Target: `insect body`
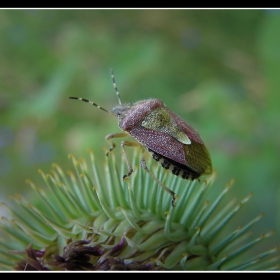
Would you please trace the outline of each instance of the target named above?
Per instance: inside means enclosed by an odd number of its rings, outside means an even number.
[[[170,171],[175,175],[182,177],[184,179],[194,180],[205,174],[211,174],[212,170],[212,165],[209,153],[206,147],[196,131],[189,126],[184,120],[165,106],[161,100],[157,99],[150,99],[128,104],[122,104],[118,90],[115,81],[113,72],[111,69],[111,75],[116,93],[119,101],[119,105],[113,107],[110,113],[118,118],[118,124],[123,133],[108,134],[105,139],[112,145],[106,154],[115,148],[115,143],[111,139],[130,135],[138,142],[126,141],[121,141],[121,147],[128,169],[128,174],[123,176],[123,179],[130,176],[133,171],[125,151],[125,146],[144,146],[156,161],[160,163],[162,167]],[[144,156],[141,159],[141,165],[158,184],[172,196],[172,205],[174,205],[175,197],[175,193],[158,180],[147,167]],[[108,112],[107,110],[94,103],[83,98],[69,97],[71,99],[75,99],[87,102],[95,106],[104,111]]]

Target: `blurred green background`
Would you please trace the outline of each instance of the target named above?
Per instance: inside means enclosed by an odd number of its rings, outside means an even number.
[[[181,116],[198,131],[209,150],[218,173],[215,183],[216,194],[220,193],[231,178],[235,178],[236,182],[229,195],[240,200],[251,192],[255,193],[236,223],[242,225],[264,211],[266,215],[258,225],[260,234],[276,228],[277,233],[270,242],[280,246],[279,188],[280,180],[279,158],[280,152],[280,109],[280,10],[274,10],[122,10],[8,10],[2,9],[0,16],[0,199],[10,205],[9,196],[19,192],[31,200],[32,192],[24,180],[29,179],[39,186],[45,185],[37,169],[50,172],[52,163],[58,163],[64,170],[73,169],[67,154],[88,158],[87,148],[91,148],[102,165],[105,158],[103,147],[109,147],[104,139],[108,133],[120,132],[115,118],[85,103],[69,100],[68,95],[88,98],[108,110],[118,103],[111,81],[110,68],[114,69],[117,84],[124,104],[150,98],[159,98],[172,110]],[[8,215],[2,207],[0,215]],[[118,145],[115,153],[121,153]]]

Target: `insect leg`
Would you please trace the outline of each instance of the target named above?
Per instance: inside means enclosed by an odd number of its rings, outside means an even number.
[[[135,147],[139,147],[140,146],[141,148],[141,144],[137,142],[126,141],[122,141],[121,143],[121,147],[123,154],[125,160],[127,165],[128,170],[128,174],[127,174],[123,176],[123,180],[128,177],[132,174],[133,170],[129,161],[127,155],[125,151],[125,146]]]
[[[110,139],[115,138],[119,138],[126,137],[129,135],[126,133],[113,133],[115,134],[110,134],[105,137],[105,140],[111,145],[110,149],[106,152],[106,156],[108,156],[108,155],[115,147],[116,146],[115,143],[110,140]]]
[[[172,201],[171,203],[173,207],[175,205],[176,193],[171,190],[165,186],[162,182],[157,179],[154,175],[148,168],[146,164],[145,157],[147,153],[147,151],[146,151],[141,158],[140,162],[141,166],[155,181],[166,191],[172,196]]]

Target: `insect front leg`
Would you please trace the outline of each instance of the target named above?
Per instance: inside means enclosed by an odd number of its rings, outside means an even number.
[[[113,133],[115,134],[110,134],[105,137],[105,140],[109,143],[111,147],[109,149],[106,153],[106,156],[108,156],[108,155],[115,147],[116,146],[114,142],[109,139],[116,138],[121,138],[126,137],[129,135],[126,133]]]
[[[173,207],[175,204],[176,197],[176,193],[171,190],[164,185],[160,180],[155,177],[153,173],[149,170],[146,164],[145,157],[148,152],[146,150],[145,152],[141,158],[140,162],[141,166],[155,181],[166,191],[172,196],[172,201],[171,203]]]
[[[128,174],[127,174],[123,176],[123,180],[131,175],[133,171],[132,167],[129,161],[125,150],[125,146],[134,147],[138,147],[140,146],[141,148],[141,144],[136,142],[126,141],[122,141],[121,143],[121,147],[123,154],[125,160],[127,165],[128,170]]]

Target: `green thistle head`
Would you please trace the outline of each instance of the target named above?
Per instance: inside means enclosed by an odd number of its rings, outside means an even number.
[[[172,270],[180,271],[185,270],[279,270],[279,247],[273,248],[255,255],[255,247],[274,232],[270,232],[255,239],[250,239],[248,233],[251,228],[264,215],[260,214],[244,225],[233,230],[231,219],[250,198],[251,194],[238,203],[231,201],[225,203],[227,193],[233,182],[232,180],[213,201],[208,201],[215,175],[210,176],[204,182],[184,180],[164,171],[159,165],[154,171],[157,177],[178,195],[175,207],[171,206],[170,195],[166,192],[141,168],[136,168],[129,180],[121,181],[126,167],[123,162],[120,171],[118,163],[122,160],[116,160],[113,152],[106,160],[103,171],[95,162],[93,153],[90,152],[90,165],[84,160],[77,160],[71,156],[75,169],[75,174],[70,172],[66,175],[60,167],[54,164],[51,173],[47,175],[40,171],[47,187],[41,190],[29,181],[33,191],[38,196],[33,206],[20,196],[13,197],[20,208],[9,208],[12,217],[8,219],[3,217],[0,226],[0,269],[5,270]],[[133,167],[139,162],[139,154],[135,153],[133,160]]]

